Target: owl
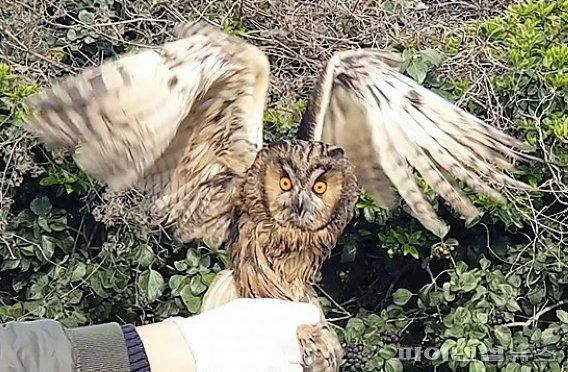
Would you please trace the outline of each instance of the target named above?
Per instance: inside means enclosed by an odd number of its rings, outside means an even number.
[[[143,193],[145,206],[156,222],[174,229],[182,241],[206,239],[227,246],[231,264],[213,281],[202,303],[204,312],[236,297],[268,297],[318,303],[312,281],[353,215],[359,191],[363,188],[385,208],[396,208],[403,199],[414,217],[427,229],[441,238],[448,234],[448,225],[438,217],[416,179],[416,173],[462,217],[473,218],[480,213],[458,186],[458,180],[476,192],[498,200],[504,199],[493,185],[529,188],[507,174],[517,160],[531,160],[528,146],[462,110],[397,71],[401,61],[394,53],[372,49],[337,51],[319,78],[300,126],[299,139],[263,145],[263,118],[269,84],[270,68],[268,58],[256,47],[203,22],[178,26],[176,39],[159,47],[135,51],[72,76],[31,97],[28,103],[34,115],[24,126],[49,147],[72,149],[76,163],[85,173],[107,184],[110,190],[136,189]],[[323,316],[321,324],[301,326],[298,331],[306,371],[336,371],[342,351]]]

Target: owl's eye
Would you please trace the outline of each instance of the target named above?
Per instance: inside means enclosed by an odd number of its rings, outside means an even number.
[[[313,190],[315,193],[320,195],[325,193],[327,190],[327,184],[323,181],[318,181],[314,184],[313,189]]]
[[[279,183],[281,190],[286,191],[290,191],[292,188],[292,183],[290,179],[290,178],[283,176],[282,178],[281,176]]]

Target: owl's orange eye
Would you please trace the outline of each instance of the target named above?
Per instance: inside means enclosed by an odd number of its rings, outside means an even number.
[[[320,195],[325,193],[327,190],[327,184],[323,181],[318,181],[314,184],[313,189],[315,193]]]
[[[286,191],[290,191],[292,188],[292,183],[290,179],[290,178],[284,176],[280,178],[280,182],[279,183],[281,190]]]

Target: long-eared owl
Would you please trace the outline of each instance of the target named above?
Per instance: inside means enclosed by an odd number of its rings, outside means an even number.
[[[516,160],[533,158],[521,152],[531,148],[469,114],[397,71],[400,61],[395,54],[379,50],[365,49],[336,52],[322,72],[302,121],[298,141],[280,142],[263,146],[263,118],[269,82],[269,60],[257,47],[208,25],[199,23],[178,27],[178,39],[155,49],[136,51],[63,80],[30,99],[29,104],[35,114],[25,126],[49,146],[73,149],[76,162],[85,173],[106,183],[111,190],[137,189],[144,193],[147,207],[157,222],[173,227],[183,241],[209,239],[225,242],[231,258],[229,268],[218,275],[204,298],[203,312],[236,297],[275,297],[298,301],[317,301],[311,284],[315,273],[330,253],[353,213],[360,186],[377,199],[381,206],[392,209],[400,204],[399,195],[426,229],[443,238],[449,226],[439,218],[416,181],[415,172],[461,216],[471,218],[480,213],[456,184],[459,180],[477,192],[502,201],[503,197],[490,184],[523,188],[529,187],[507,175]],[[298,334],[304,353],[304,368],[309,371],[335,371],[342,351],[322,316],[321,325],[300,327]]]

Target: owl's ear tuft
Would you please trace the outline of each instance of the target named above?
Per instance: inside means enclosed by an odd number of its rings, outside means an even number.
[[[335,159],[340,159],[344,157],[344,151],[342,148],[335,146],[329,146],[327,152],[329,156]]]

